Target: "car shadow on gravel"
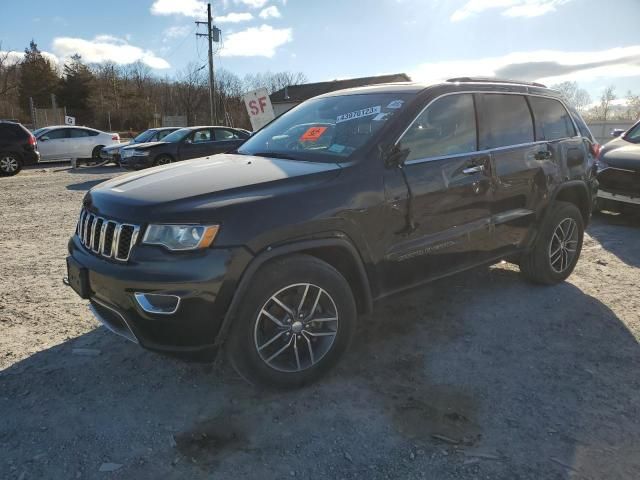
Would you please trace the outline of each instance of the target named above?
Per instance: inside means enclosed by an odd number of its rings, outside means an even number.
[[[635,267],[640,267],[640,207],[637,214],[629,213],[624,214],[605,212],[601,212],[594,214],[593,220],[588,229],[588,233],[601,244],[603,248],[612,253],[628,265]]]
[[[506,479],[633,478],[640,468],[640,431],[638,403],[640,352],[637,341],[608,307],[569,283],[550,288],[534,287],[522,281],[515,268],[503,265],[468,272],[381,302],[374,314],[362,318],[352,348],[329,377],[300,391],[268,392],[247,385],[228,368],[185,363],[146,352],[100,328],[32,356],[0,373],[0,478],[63,478],[394,478],[493,478]],[[116,469],[110,474],[99,472],[100,467]]]
[[[108,179],[104,179],[93,180],[72,184],[67,185],[66,188],[67,190],[76,191],[87,191],[97,185],[106,181]]]

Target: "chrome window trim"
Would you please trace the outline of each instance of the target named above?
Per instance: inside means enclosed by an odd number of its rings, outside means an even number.
[[[427,157],[406,161],[405,165],[441,160],[449,158],[456,158],[464,156],[478,155],[487,154],[496,151],[543,143],[547,143],[570,139],[582,139],[573,116],[569,114],[569,111],[563,99],[548,95],[544,95],[535,93],[519,92],[500,92],[476,90],[464,90],[441,94],[428,102],[424,107],[414,118],[404,131],[400,135],[394,144],[397,147],[402,139],[416,122],[421,115],[436,101],[447,96],[465,94],[489,94],[512,95],[539,97],[558,101],[564,108],[571,121],[576,134],[572,137],[565,137],[554,140],[543,140],[514,145],[502,146],[489,149],[476,150],[457,154],[447,155],[432,157]],[[532,121],[535,130],[535,119],[532,113]],[[477,115],[477,107],[474,108]]]

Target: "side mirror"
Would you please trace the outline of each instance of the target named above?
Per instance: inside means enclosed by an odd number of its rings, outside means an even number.
[[[188,138],[184,140],[184,143],[187,144],[191,144],[193,143],[192,139]]]
[[[611,131],[610,135],[613,137],[619,137],[626,131],[623,129],[615,129]]]
[[[402,150],[396,145],[389,145],[385,146],[379,146],[379,150],[382,158],[386,167],[401,167],[410,153],[408,149]]]

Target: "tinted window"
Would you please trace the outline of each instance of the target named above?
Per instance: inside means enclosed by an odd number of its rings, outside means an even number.
[[[96,136],[101,132],[94,130],[85,130],[86,133],[87,131],[88,136]]]
[[[211,130],[207,129],[205,130],[199,130],[195,131],[192,137],[193,141],[193,143],[197,143],[208,142],[212,140],[211,135]]]
[[[534,138],[533,123],[530,111],[524,96],[517,95],[485,94],[483,98],[483,106],[484,116],[482,149],[494,148],[533,142]]]
[[[21,137],[22,130],[17,125],[9,124],[4,124],[0,123],[0,137],[5,138],[9,138],[13,139]]]
[[[575,131],[568,113],[564,107],[559,101],[553,99],[531,96],[529,100],[536,122],[536,140],[545,140],[550,141],[575,136]]]
[[[80,129],[71,129],[71,138],[84,138],[89,137],[90,132],[86,130]]]
[[[234,132],[229,130],[223,129],[216,129],[215,132],[215,140],[219,141],[226,140],[231,140],[239,138],[237,134]]]
[[[68,138],[68,129],[62,128],[64,129],[58,129],[47,131],[42,135],[48,137],[49,140]]]
[[[157,133],[157,139],[158,141],[163,139],[168,135],[174,131],[170,130],[162,130]]]
[[[399,145],[402,150],[409,149],[407,160],[419,159],[472,152],[477,150],[477,142],[475,112],[472,94],[457,94],[443,97],[437,100],[419,115],[406,133],[402,137]]]

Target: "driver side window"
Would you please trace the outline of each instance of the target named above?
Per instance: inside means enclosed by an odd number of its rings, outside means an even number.
[[[638,124],[625,136],[625,140],[627,140],[633,143],[640,143],[640,124]]]
[[[437,99],[417,117],[402,137],[398,145],[401,150],[409,150],[406,161],[459,154],[469,153],[477,150],[477,139],[476,120],[473,94],[453,94]]]

